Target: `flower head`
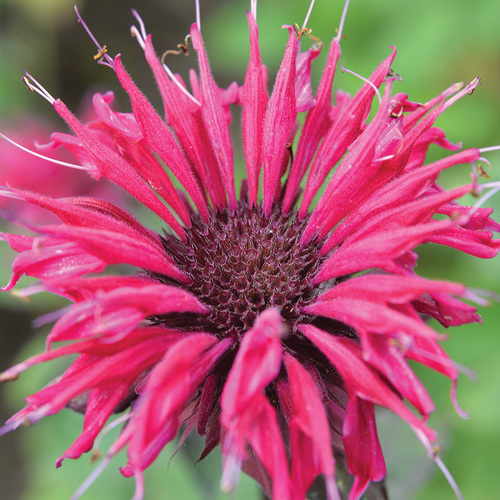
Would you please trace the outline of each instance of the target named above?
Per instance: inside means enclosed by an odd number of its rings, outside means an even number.
[[[355,481],[348,499],[359,499],[371,481],[381,481],[387,472],[377,434],[374,406],[389,408],[408,423],[434,459],[445,470],[433,447],[438,436],[426,423],[434,407],[428,393],[407,362],[412,359],[450,377],[454,402],[458,370],[440,346],[440,337],[423,319],[430,316],[446,327],[480,320],[474,308],[461,300],[476,298],[460,284],[425,279],[416,274],[416,246],[432,241],[486,259],[497,254],[500,243],[491,236],[500,226],[490,219],[491,209],[458,205],[457,198],[478,190],[475,182],[446,192],[437,182],[440,172],[456,165],[474,163],[482,153],[477,149],[459,150],[433,122],[453,101],[472,91],[479,82],[453,86],[425,104],[411,102],[406,94],[392,92],[398,80],[391,70],[394,48],[353,97],[338,90],[332,105],[332,84],[340,53],[341,28],[331,43],[318,91],[312,94],[310,69],[322,46],[316,41],[309,50],[301,51],[308,29],[285,25],[289,40],[271,93],[267,89],[267,72],[259,53],[255,1],[249,14],[250,60],[243,84],[220,89],[211,74],[198,20],[189,33],[200,68],[190,73],[190,88],[158,58],[140,17],[132,29],[155,76],[163,100],[164,118],[160,116],[127,73],[119,55],[112,59],[98,42],[98,60],[111,67],[130,98],[132,112],[121,113],[110,108],[111,94],[96,94],[93,101],[97,118],[85,125],[30,76],[25,83],[46,98],[74,133],[52,135],[52,142],[68,149],[95,179],[104,177],[127,191],[160,219],[165,232],[157,234],[115,204],[93,197],[52,198],[17,188],[6,188],[3,192],[53,213],[62,223],[35,227],[37,236],[3,235],[3,239],[17,252],[11,280],[3,289],[11,290],[24,273],[40,280],[36,288],[67,297],[73,304],[59,316],[47,340],[47,350],[2,373],[0,380],[10,380],[32,365],[67,355],[78,355],[59,380],[27,398],[28,406],[8,421],[2,432],[71,407],[85,414],[82,432],[56,463],[88,453],[112,413],[130,407],[123,430],[97,471],[101,470],[120,449],[127,448],[128,461],[121,473],[136,477],[136,500],[143,497],[143,472],[183,427],[183,438],[194,431],[206,438],[202,458],[220,444],[223,458],[222,488],[233,489],[241,469],[256,478],[272,499],[303,499],[316,477],[323,475],[329,500],[339,499],[335,478],[335,457],[344,458]],[[232,105],[243,107],[241,125],[247,176],[236,193],[230,122]],[[439,161],[424,164],[431,143],[453,152]],[[298,117],[303,112],[305,120],[299,133]],[[114,264],[127,264],[128,274]],[[183,188],[174,187],[173,176]]]

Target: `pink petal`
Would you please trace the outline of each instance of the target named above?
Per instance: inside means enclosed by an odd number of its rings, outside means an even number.
[[[232,144],[227,121],[225,114],[225,108],[222,99],[221,92],[213,79],[200,32],[196,23],[191,26],[191,37],[194,49],[198,54],[201,84],[200,88],[202,104],[201,112],[207,133],[215,153],[215,157],[218,165],[220,174],[224,183],[229,200],[229,207],[234,210],[236,206],[236,199],[234,187],[234,169]]]
[[[122,65],[120,56],[116,56],[115,61],[115,68],[117,76],[123,88],[129,95],[134,113],[140,127],[146,143],[151,150],[157,153],[178,179],[191,197],[205,220],[208,216],[207,206],[205,198],[190,166],[186,161],[169,129],[146,98],[136,86]]]
[[[346,409],[346,417],[343,430],[343,440],[346,453],[349,473],[356,475],[348,500],[359,500],[368,486],[370,480],[379,481],[385,477],[386,471],[385,463],[381,447],[378,439],[373,404],[358,397],[352,397]]]
[[[282,174],[282,166],[289,156],[287,145],[291,140],[292,129],[296,118],[295,84],[296,78],[296,58],[298,47],[298,41],[294,28],[286,26],[289,31],[289,39],[282,62],[275,81],[273,92],[270,99],[264,122],[262,153],[263,157],[263,207],[265,214],[269,216],[279,186],[280,178]]]
[[[55,341],[72,340],[99,335],[103,335],[107,337],[124,336],[135,328],[139,322],[150,316],[166,314],[174,312],[181,313],[189,312],[200,314],[206,313],[207,309],[187,291],[174,287],[151,282],[150,286],[117,288],[107,292],[98,293],[95,297],[75,304],[56,323],[47,340],[49,344]]]
[[[287,183],[283,206],[284,214],[290,211],[296,195],[298,187],[306,170],[309,165],[320,142],[332,123],[331,111],[332,107],[331,102],[331,97],[333,81],[336,66],[341,53],[339,41],[335,37],[331,44],[325,68],[323,73],[315,100],[316,102],[307,115],[292,164],[289,178]]]
[[[333,336],[311,325],[300,325],[299,330],[322,351],[340,374],[351,397],[355,396],[369,402],[386,407],[408,422],[416,432],[421,431],[431,442],[436,440],[436,433],[430,429],[411,412],[387,383],[383,381],[373,368],[369,367],[363,360],[360,348],[350,339]]]
[[[189,279],[174,265],[167,253],[149,242],[139,240],[129,236],[111,231],[91,228],[64,226],[45,226],[42,231],[55,236],[72,240],[91,254],[101,259],[108,264],[124,263],[165,274],[181,282],[185,282]]]
[[[336,486],[334,472],[334,461],[332,453],[330,430],[325,408],[319,396],[317,387],[312,378],[296,359],[285,353],[284,360],[287,369],[293,403],[293,416],[290,422],[291,450],[291,481],[294,486],[295,499],[303,499],[312,483],[318,475],[323,474],[327,485],[329,500],[340,498]]]
[[[92,272],[102,272],[107,266],[107,262],[96,255],[89,253],[78,243],[56,238],[42,237],[38,238],[8,234],[4,234],[4,239],[12,248],[20,253],[14,260],[12,266],[13,274],[9,282],[2,290],[11,290],[23,274],[41,279],[48,279],[56,277],[63,278],[73,277]]]
[[[95,134],[77,120],[76,118],[59,99],[54,102],[54,108],[59,115],[67,122],[89,153],[92,161],[100,173],[122,187],[135,197],[142,203],[162,218],[180,237],[184,237],[184,231],[180,225],[165,206],[160,201],[152,191],[149,185],[146,184],[130,163],[108,147],[102,142],[98,140]]]
[[[251,206],[257,203],[260,170],[262,161],[262,147],[264,118],[268,101],[267,85],[267,72],[265,66],[261,63],[258,40],[258,28],[255,20],[251,13],[247,11],[247,17],[250,30],[250,58],[245,78],[245,82],[242,93],[242,102],[243,106],[242,117],[242,132],[249,187],[249,202]]]

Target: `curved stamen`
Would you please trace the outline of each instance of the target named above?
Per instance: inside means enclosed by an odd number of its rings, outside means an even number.
[[[83,170],[88,172],[91,171],[90,169],[81,165],[74,164],[51,158],[31,150],[21,145],[0,132],[0,137],[1,137],[15,146],[20,149],[32,155],[50,162],[78,170]],[[3,193],[1,194],[5,196],[7,194]]]
[[[355,76],[371,86],[376,94],[380,105],[381,103],[382,105],[382,98],[378,88],[376,86],[373,82],[357,73],[344,67],[342,62],[340,66],[340,67],[343,72],[346,72],[351,74]]]
[[[111,431],[116,427],[122,423],[128,421],[134,414],[130,412],[117,418],[103,428],[97,437],[94,443],[94,449],[98,450],[102,439]]]
[[[143,20],[136,10],[135,9],[131,9],[133,15],[136,19],[139,24],[140,28],[140,33],[144,41],[147,37],[147,32],[145,28],[145,24]]]
[[[132,25],[131,28],[131,34],[137,41],[143,50],[145,50],[145,41],[148,35],[145,26],[144,22],[136,10],[132,8],[132,13],[137,20],[140,27],[140,31],[136,26]],[[173,73],[164,61],[164,56],[172,52],[167,51],[161,59],[162,67],[173,82],[187,97],[197,105],[201,107],[201,103],[179,82]]]
[[[131,34],[137,41],[143,50],[145,49],[145,42],[141,34],[137,28],[135,27],[137,26],[132,25],[131,28]]]
[[[346,0],[343,10],[341,18],[339,25],[337,36],[335,37],[339,42],[342,36],[342,33],[345,22],[346,17],[350,1],[351,0]]]
[[[456,482],[444,463],[438,455],[434,452],[434,456],[430,458],[435,462],[442,472],[449,484],[453,490],[458,500],[464,500],[460,490]]]
[[[488,166],[488,172],[492,171],[491,170],[491,162],[487,159],[483,157],[481,157],[477,159],[479,160],[473,162],[473,168],[474,174],[478,177],[483,177],[489,179],[489,176],[482,166],[482,164],[477,165],[477,161],[481,161],[487,164]]]
[[[106,53],[106,47],[100,44],[94,36],[89,28],[81,16],[76,5],[75,4],[74,9],[79,23],[81,23],[87,33],[98,49],[98,53],[100,56],[97,64],[103,64],[114,69],[114,62],[112,58]]]

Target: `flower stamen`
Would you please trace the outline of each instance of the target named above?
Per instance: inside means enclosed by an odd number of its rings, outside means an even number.
[[[34,156],[55,164],[71,168],[78,170],[83,170],[88,172],[92,171],[89,168],[79,165],[55,159],[41,154],[27,148],[16,142],[12,139],[0,132],[0,137],[1,137],[16,147]],[[6,190],[0,193],[3,196],[8,196]],[[33,88],[32,91],[36,91],[41,95],[45,97],[41,92],[40,94],[37,89]],[[14,197],[12,195],[8,195],[11,197]],[[28,85],[26,81],[24,82]]]
[[[468,84],[447,101],[443,104],[443,111],[447,109],[465,95],[471,95],[474,90],[481,82],[479,77],[476,77]],[[461,83],[462,84],[456,84],[462,86],[465,84]]]
[[[192,35],[188,34],[187,34],[184,40],[184,43],[180,43],[176,45],[178,50],[170,49],[164,52],[161,57],[161,62],[164,63],[164,58],[165,60],[166,56],[170,54],[179,55],[183,54],[185,56],[189,56],[190,53],[189,50],[188,42]]]
[[[306,30],[306,26],[309,20],[310,15],[311,15],[315,0],[311,0],[310,5],[306,14],[306,16],[302,25],[302,30]],[[310,30],[309,31],[310,33]]]
[[[380,105],[381,103],[382,105],[382,98],[378,88],[377,87],[372,81],[367,78],[366,78],[355,72],[344,67],[342,62],[341,66],[340,67],[343,73],[344,72],[351,74],[360,79],[372,87],[377,96]]]
[[[56,100],[37,80],[26,71],[25,72],[25,76],[22,77],[22,80],[31,92],[35,92],[39,94],[51,104],[53,104]]]
[[[101,54],[99,57],[93,57],[97,60],[98,64],[102,64],[114,69],[114,62],[112,58],[106,53],[107,51],[106,46],[99,43],[81,16],[76,5],[75,4],[74,9],[79,23],[81,23],[88,35],[97,47],[98,51],[98,55]]]
[[[350,0],[346,0],[342,13],[341,18],[338,29],[336,31],[337,35],[336,38],[339,42],[342,37],[346,38],[342,33],[345,22],[346,17],[349,6]]]

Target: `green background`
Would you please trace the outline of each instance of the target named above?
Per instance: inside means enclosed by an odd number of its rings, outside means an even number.
[[[474,2],[467,0],[353,0],[345,23],[342,59],[346,67],[366,77],[389,52],[392,44],[399,50],[393,68],[403,79],[394,90],[407,92],[413,101],[426,101],[456,81],[466,81],[480,75],[483,84],[440,117],[438,122],[450,140],[469,146],[483,147],[500,144],[500,2],[493,0]],[[0,0],[0,117],[7,119],[22,111],[50,117],[62,131],[66,126],[56,122],[49,104],[27,91],[19,79],[26,68],[55,96],[59,96],[75,110],[87,89],[114,89],[125,110],[128,103],[109,69],[97,66],[93,60],[94,47],[75,20],[72,2],[64,0]],[[452,358],[477,372],[477,382],[461,377],[457,393],[462,407],[471,412],[469,421],[457,417],[449,400],[449,380],[417,367],[438,407],[429,424],[439,431],[444,460],[467,499],[486,500],[498,497],[500,386],[499,308],[496,304],[480,310],[485,324],[451,329],[445,347]],[[66,500],[94,468],[86,455],[76,462],[66,461],[61,470],[54,470],[55,459],[71,444],[81,423],[81,417],[68,411],[0,439],[0,497],[9,500]],[[184,38],[194,17],[194,7],[184,0],[110,1],[88,0],[77,4],[97,37],[110,48],[111,55],[122,51],[126,67],[156,105],[160,104],[150,72],[127,28],[133,21],[129,7],[138,8],[159,52],[173,47]],[[391,499],[452,499],[455,495],[407,426],[383,410],[379,414],[381,439],[388,466],[387,480]],[[221,85],[243,80],[248,54],[246,15],[250,2],[205,0],[202,4],[202,29],[215,77]],[[146,473],[146,499],[207,499],[226,498],[218,489],[221,462],[218,453],[192,468],[201,443],[195,442],[183,448],[168,465],[173,446]],[[499,259],[484,261],[436,246],[425,246],[421,250],[418,272],[424,276],[459,281],[476,288],[498,291]],[[48,298],[38,297],[27,305],[4,293],[0,299],[3,313],[0,334],[1,369],[43,348],[45,330],[27,334],[30,318],[46,310]],[[309,3],[292,0],[262,0],[258,10],[262,52],[272,82],[286,43],[286,32],[279,30],[282,24],[302,23]],[[6,417],[22,407],[22,399],[59,373],[56,364],[33,368],[18,381],[1,387],[2,415]],[[124,456],[118,456],[83,498],[127,499],[133,495],[133,481],[122,478],[116,468],[125,462]],[[308,25],[327,46],[337,27],[342,5],[337,1],[318,0]],[[449,171],[443,182],[448,186],[464,184],[470,180],[467,165]],[[242,477],[238,491],[229,498],[242,499],[260,498],[252,481]],[[361,83],[352,75],[338,73],[335,86],[354,93]],[[0,282],[7,282],[11,255],[2,243]],[[187,60],[172,58],[171,68],[186,75],[186,67],[197,65],[193,56]],[[500,180],[500,154],[489,153],[492,180]],[[315,62],[315,80],[317,84],[325,55]],[[114,438],[112,433],[104,438],[100,449],[104,452]],[[431,151],[431,158],[440,156],[437,148]],[[500,210],[499,196],[492,202]],[[50,308],[62,305],[51,302]]]

